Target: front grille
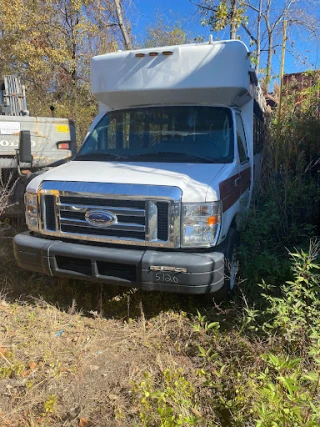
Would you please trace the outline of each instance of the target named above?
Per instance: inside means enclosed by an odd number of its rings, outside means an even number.
[[[90,236],[95,236],[103,238],[109,237],[123,239],[133,239],[144,242],[146,233],[145,220],[145,211],[146,202],[138,200],[130,200],[89,197],[69,196],[60,195],[58,203],[58,213],[59,217],[60,231],[66,234]],[[117,217],[117,222],[107,227],[100,227],[94,226],[87,222],[85,215],[90,210],[108,211]]]
[[[41,215],[42,233],[62,238],[92,241],[106,243],[128,244],[142,246],[178,247],[179,243],[180,223],[180,203],[181,191],[175,188],[171,189],[166,187],[156,186],[131,185],[117,184],[116,188],[111,184],[43,182],[41,192]],[[105,212],[110,214],[115,218],[114,222],[104,226],[91,224],[86,218],[86,214],[91,211],[101,213]],[[95,192],[96,188],[107,191],[99,193]],[[119,196],[127,192],[128,196]],[[158,194],[160,196],[158,200],[154,197]],[[172,194],[172,199],[165,194]],[[116,192],[119,187],[122,192]]]

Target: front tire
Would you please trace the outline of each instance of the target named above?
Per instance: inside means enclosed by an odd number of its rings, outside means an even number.
[[[210,293],[208,296],[209,300],[217,302],[228,301],[232,296],[235,287],[238,268],[238,263],[237,252],[239,244],[239,233],[235,228],[230,228],[228,235],[226,239],[227,243],[224,253],[225,259],[224,264],[224,283],[222,287],[218,291]]]

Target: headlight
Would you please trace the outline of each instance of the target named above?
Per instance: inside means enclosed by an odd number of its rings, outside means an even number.
[[[221,223],[221,206],[220,202],[211,202],[209,203],[187,203],[183,204],[182,217],[182,246],[195,247],[203,246],[206,247],[215,245],[218,239]]]
[[[25,194],[26,216],[26,223],[29,229],[33,231],[38,231],[38,199],[36,194],[27,193]]]

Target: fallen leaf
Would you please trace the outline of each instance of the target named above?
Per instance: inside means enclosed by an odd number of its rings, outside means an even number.
[[[193,408],[191,408],[192,413],[196,416],[201,418],[202,416],[202,415],[197,409]]]
[[[1,347],[0,348],[0,355],[6,355],[8,352],[7,348]]]
[[[119,396],[118,396],[114,394],[110,394],[109,392],[108,396],[111,400],[115,400],[119,399]]]
[[[81,418],[79,421],[78,427],[89,427],[89,423],[87,419],[85,418]]]
[[[29,364],[29,368],[32,370],[36,369],[38,365],[37,364],[36,362],[30,362]]]

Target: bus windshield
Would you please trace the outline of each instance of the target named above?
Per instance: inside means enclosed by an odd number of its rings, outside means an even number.
[[[172,162],[227,163],[232,162],[234,153],[232,116],[230,109],[223,107],[189,106],[156,107],[138,108],[107,112],[86,139],[78,155],[74,160],[81,161],[90,160],[109,161],[122,160],[120,161],[155,162]]]

